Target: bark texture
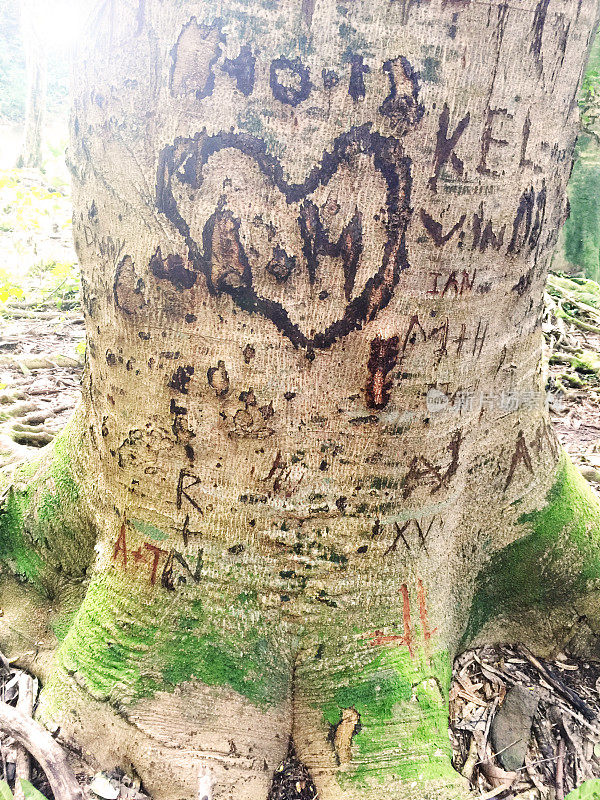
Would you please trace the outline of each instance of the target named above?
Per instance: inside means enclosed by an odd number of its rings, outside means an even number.
[[[337,0],[227,0],[206,2],[102,3],[77,66],[72,149],[76,242],[82,266],[89,357],[83,405],[70,433],[78,442],[64,471],[76,475],[98,551],[85,597],[58,650],[40,712],[100,761],[137,769],[156,800],[263,800],[291,735],[324,800],[458,798],[464,789],[449,763],[447,697],[452,657],[466,640],[520,637],[540,651],[574,638],[583,652],[594,648],[598,576],[598,509],[578,473],[561,455],[546,412],[540,326],[546,263],[565,213],[565,190],[577,128],[577,91],[597,13],[596,0]],[[13,488],[22,515],[39,513]],[[37,574],[57,575],[54,561]]]

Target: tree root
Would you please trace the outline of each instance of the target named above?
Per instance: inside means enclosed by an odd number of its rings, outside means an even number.
[[[0,703],[0,728],[15,739],[20,745],[27,749],[40,765],[46,774],[55,797],[61,800],[84,800],[84,795],[68,763],[65,753],[50,735],[35,721],[26,717],[6,703]]]

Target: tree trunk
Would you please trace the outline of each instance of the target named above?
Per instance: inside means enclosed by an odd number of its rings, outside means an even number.
[[[26,68],[26,114],[22,145],[17,164],[18,167],[38,168],[42,167],[42,142],[47,96],[47,59],[45,45],[39,31],[39,9],[29,0],[21,0],[21,24],[25,54]]]
[[[263,800],[291,735],[324,800],[460,798],[463,785],[450,766],[447,721],[451,659],[466,642],[522,639],[540,653],[568,643],[594,655],[600,561],[597,544],[598,505],[557,444],[548,416],[541,359],[541,311],[547,262],[564,216],[566,186],[577,128],[577,91],[597,13],[596,0],[477,0],[227,0],[212,2],[142,0],[137,7],[103,2],[77,62],[72,151],[75,239],[82,266],[88,361],[82,408],[42,464],[19,468],[5,497],[1,554],[19,580],[5,579],[1,632],[47,679],[40,714],[102,764],[136,768],[156,800]],[[24,605],[36,608],[35,648],[18,639]]]

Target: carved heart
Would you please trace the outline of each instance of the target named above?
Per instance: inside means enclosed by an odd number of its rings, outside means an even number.
[[[303,183],[290,183],[285,179],[283,167],[277,158],[267,152],[265,141],[247,134],[224,132],[211,136],[201,133],[192,138],[177,138],[173,145],[165,147],[160,155],[157,182],[157,205],[185,239],[194,268],[205,275],[208,288],[213,295],[228,294],[240,308],[268,319],[297,347],[303,347],[312,358],[315,348],[328,348],[337,340],[371,320],[390,302],[401,272],[408,267],[405,236],[410,217],[411,161],[404,154],[399,140],[372,132],[369,124],[352,129],[336,138],[330,152],[325,150],[319,164],[311,169]],[[189,223],[182,215],[174,190],[175,182],[193,192],[199,190],[205,178],[204,172],[211,157],[226,149],[233,149],[252,159],[268,182],[282,193],[288,205],[299,204],[297,221],[309,283],[314,285],[322,260],[326,257],[341,259],[345,308],[319,332],[305,333],[281,302],[268,297],[259,287],[260,282],[242,245],[239,221],[222,199],[202,227],[202,248],[192,236]],[[314,200],[317,190],[328,185],[341,168],[350,169],[353,163],[363,156],[371,157],[373,167],[385,184],[384,241],[381,258],[372,266],[363,263],[363,219],[358,208],[342,230],[338,239],[331,239],[322,219],[322,211]],[[284,246],[277,245],[264,269],[278,285],[284,283],[297,267],[295,256],[289,256]],[[356,285],[358,272],[362,282]]]

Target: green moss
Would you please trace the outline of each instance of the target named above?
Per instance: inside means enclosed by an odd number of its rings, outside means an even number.
[[[586,350],[580,355],[572,357],[571,364],[574,369],[585,374],[597,373],[600,369],[600,359],[596,353]]]
[[[24,516],[29,506],[31,499],[31,492],[27,490],[22,492],[10,490],[0,510],[0,561],[10,567],[14,574],[35,584],[43,567],[43,562],[41,558],[24,536]]]
[[[576,388],[583,388],[584,384],[581,378],[573,374],[565,373],[560,376],[560,379],[570,386]]]
[[[71,610],[58,614],[50,620],[50,625],[58,641],[62,642],[66,637],[73,624],[78,609],[71,609]]]
[[[92,695],[119,704],[127,704],[160,691],[169,691],[182,682],[196,680],[211,686],[229,686],[259,707],[266,707],[281,700],[288,691],[289,665],[267,638],[267,629],[256,620],[256,615],[246,608],[247,621],[244,627],[227,626],[229,608],[207,610],[194,592],[187,597],[182,589],[177,603],[163,593],[152,598],[140,598],[136,589],[118,584],[106,573],[94,580],[59,652],[59,659],[66,671],[80,674]],[[248,595],[244,601],[246,606],[251,602]]]
[[[493,555],[477,578],[477,588],[465,637],[465,642],[473,638],[493,616],[531,608],[548,609],[565,603],[589,589],[600,577],[600,505],[579,471],[567,457],[563,456],[556,481],[546,498],[546,503],[542,509],[520,516],[517,523],[528,533],[507,547]]]
[[[423,650],[411,657],[407,649],[392,646],[386,648],[365,666],[356,671],[340,671],[327,676],[331,686],[339,685],[331,700],[322,706],[324,719],[333,729],[341,720],[344,709],[352,708],[359,714],[359,723],[351,743],[356,754],[350,767],[339,775],[340,783],[378,783],[390,778],[425,781],[456,777],[450,763],[451,752],[448,736],[448,695],[451,673],[451,664],[447,653],[441,652],[428,658]]]
[[[165,683],[169,687],[174,687],[182,682],[194,679],[211,686],[229,686],[257,706],[265,708],[282,700],[287,692],[288,681],[284,678],[271,657],[271,649],[266,639],[252,634],[243,638],[243,642],[225,641],[215,633],[207,635],[197,635],[194,630],[187,629],[187,620],[182,620],[179,629],[168,643],[166,649],[167,663],[162,672]]]
[[[121,686],[131,699],[146,693],[146,687],[141,685],[142,667],[145,656],[155,644],[159,629],[156,621],[154,604],[136,603],[134,596],[111,598],[119,603],[119,611],[115,614],[115,607],[106,600],[111,596],[112,586],[100,575],[89,587],[83,604],[76,616],[59,652],[59,661],[68,673],[80,673],[93,696],[103,699],[109,698],[115,687]]]

